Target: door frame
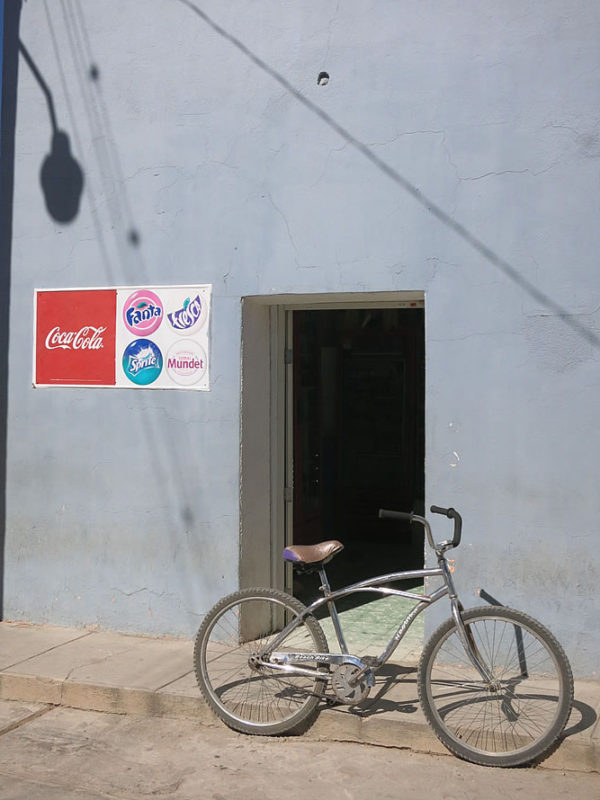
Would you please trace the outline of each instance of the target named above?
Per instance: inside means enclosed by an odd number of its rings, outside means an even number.
[[[293,539],[293,360],[289,352],[293,346],[293,312],[303,310],[334,310],[372,308],[425,308],[425,293],[421,291],[360,293],[252,296],[242,298],[241,354],[240,459],[240,516],[239,587],[263,586],[292,591],[292,570],[282,559],[282,551]]]

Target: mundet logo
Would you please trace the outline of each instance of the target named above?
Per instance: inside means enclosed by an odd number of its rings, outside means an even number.
[[[207,368],[207,357],[203,348],[193,340],[188,339],[178,341],[173,344],[167,353],[166,362],[167,373],[174,382],[182,386],[190,386],[197,383],[205,375]]]
[[[77,331],[62,331],[59,326],[55,326],[48,333],[45,340],[45,347],[49,350],[57,349],[70,350],[98,350],[103,348],[103,339],[102,335],[106,330],[105,326],[93,327],[95,326],[86,326],[82,327]]]

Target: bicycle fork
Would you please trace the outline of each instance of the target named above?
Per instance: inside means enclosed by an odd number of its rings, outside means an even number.
[[[464,648],[468,659],[491,690],[495,690],[499,688],[496,680],[481,657],[475,640],[469,628],[464,622],[462,618],[463,607],[458,598],[454,584],[450,568],[443,554],[439,552],[438,557],[439,566],[443,569],[445,582],[448,586],[452,617],[455,623],[459,639]]]

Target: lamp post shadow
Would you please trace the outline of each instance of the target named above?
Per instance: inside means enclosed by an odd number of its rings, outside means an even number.
[[[58,128],[55,108],[52,94],[31,55],[23,43],[19,40],[19,51],[26,62],[45,97],[48,108],[52,132],[50,153],[45,157],[40,170],[40,182],[47,210],[52,219],[63,224],[71,223],[78,215],[84,183],[83,171],[71,152],[70,140],[66,132]]]

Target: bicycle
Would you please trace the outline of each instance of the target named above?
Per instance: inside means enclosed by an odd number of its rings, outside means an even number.
[[[417,670],[418,696],[428,723],[445,746],[457,756],[480,765],[512,767],[541,760],[558,742],[570,715],[573,699],[573,680],[570,665],[562,647],[550,631],[530,616],[505,606],[487,606],[465,610],[458,598],[446,552],[461,543],[462,518],[456,510],[431,506],[431,512],[444,515],[454,522],[453,538],[435,544],[428,519],[411,513],[380,509],[379,517],[421,524],[437,559],[437,567],[379,575],[332,592],[324,566],[344,548],[341,542],[332,539],[315,545],[286,547],[283,558],[302,571],[318,572],[323,596],[306,606],[285,592],[272,589],[243,589],[220,600],[204,618],[194,642],[194,667],[199,687],[209,706],[227,726],[244,733],[271,735],[293,732],[313,721],[328,684],[338,702],[354,705],[364,699],[375,683],[375,672],[386,663],[420,612],[448,595],[452,616],[435,630],[423,648]],[[363,592],[412,598],[416,604],[406,616],[379,657],[361,657],[349,654],[335,600]],[[443,585],[426,595],[389,587],[395,581],[441,577]],[[327,606],[341,653],[330,653],[327,639],[314,614]]]

